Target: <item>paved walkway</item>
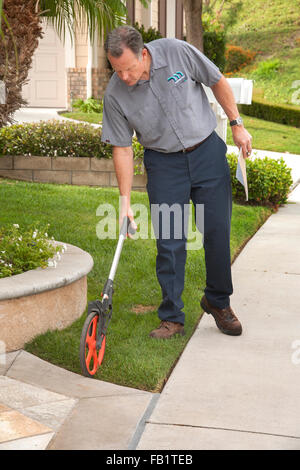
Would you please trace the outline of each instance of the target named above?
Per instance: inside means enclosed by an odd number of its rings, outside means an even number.
[[[289,197],[289,203],[270,217],[245,247],[232,266],[234,289],[232,305],[243,325],[243,334],[239,337],[226,336],[217,329],[212,318],[204,314],[161,394],[154,394],[83,377],[52,365],[22,350],[0,356],[0,449],[101,449],[158,450],[201,449],[205,450],[232,449],[300,450],[300,324],[299,320],[300,286],[300,184]],[[300,178],[300,156],[299,165],[295,164],[294,183]]]

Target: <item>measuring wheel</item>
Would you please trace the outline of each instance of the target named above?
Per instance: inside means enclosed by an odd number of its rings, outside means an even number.
[[[113,282],[123,245],[127,233],[134,234],[135,230],[130,225],[130,219],[125,216],[121,228],[118,242],[109,275],[101,294],[102,300],[97,300],[89,302],[87,316],[82,329],[81,335],[79,352],[81,368],[84,375],[88,377],[93,377],[96,373],[103,360],[106,343],[106,333],[112,314]]]
[[[99,314],[96,312],[91,312],[87,317],[84,324],[81,335],[80,346],[80,360],[82,371],[86,377],[93,377],[97,371],[102,362],[105,353],[106,337],[104,334],[101,334],[100,339],[101,342],[100,347],[96,348],[97,338],[97,334],[99,326]]]

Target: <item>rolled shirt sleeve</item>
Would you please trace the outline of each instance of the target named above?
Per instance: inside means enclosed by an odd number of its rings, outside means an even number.
[[[132,139],[134,131],[126,118],[123,114],[117,103],[111,95],[105,95],[103,102],[103,121],[102,134],[101,141],[113,145],[113,146],[128,147],[132,145]]]

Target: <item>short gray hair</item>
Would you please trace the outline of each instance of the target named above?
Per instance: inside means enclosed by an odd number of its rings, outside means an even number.
[[[105,52],[110,54],[113,57],[119,58],[122,55],[125,48],[129,48],[137,57],[141,57],[142,49],[144,48],[144,44],[143,39],[139,31],[132,27],[133,26],[123,25],[109,32],[106,40],[104,46]]]

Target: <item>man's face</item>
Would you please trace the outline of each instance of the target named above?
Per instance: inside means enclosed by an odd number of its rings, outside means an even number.
[[[121,80],[128,86],[132,86],[136,84],[140,79],[147,79],[148,77],[146,73],[147,51],[145,48],[142,51],[141,58],[137,58],[137,57],[129,48],[125,48],[122,55],[118,58],[112,56],[108,53],[107,57],[111,64],[113,68]]]

